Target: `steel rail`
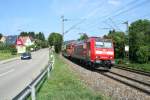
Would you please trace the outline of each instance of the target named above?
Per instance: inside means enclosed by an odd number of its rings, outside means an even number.
[[[147,90],[134,84],[132,84],[126,81],[124,81],[120,79],[110,75],[106,73],[98,72],[99,73],[102,75],[117,81],[131,87],[136,89],[140,91],[149,95],[150,95],[150,90]]]
[[[140,81],[136,79],[131,78],[120,74],[110,71],[108,72],[113,74],[124,78],[138,83],[141,84],[145,85],[149,87],[150,87],[150,83],[145,83],[147,82]]]
[[[128,71],[139,74],[146,76],[149,76],[150,78],[150,72],[148,72],[144,71],[131,68],[117,65],[114,65],[116,66],[112,66],[115,68],[124,70]]]

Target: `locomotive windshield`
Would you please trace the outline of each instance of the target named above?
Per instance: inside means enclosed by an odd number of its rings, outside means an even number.
[[[110,42],[96,42],[95,45],[96,48],[112,48],[112,43]]]

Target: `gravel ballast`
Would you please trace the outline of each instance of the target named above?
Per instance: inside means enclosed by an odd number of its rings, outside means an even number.
[[[108,76],[105,76],[95,71],[92,71],[82,67],[72,62],[67,59],[63,58],[65,57],[60,56],[69,66],[71,71],[75,72],[81,79],[82,81],[95,91],[100,93],[103,94],[103,95],[108,97],[113,100],[150,100],[150,95],[146,94],[135,89],[119,82],[107,77]]]

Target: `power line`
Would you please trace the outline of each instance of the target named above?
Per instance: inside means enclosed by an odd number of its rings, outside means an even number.
[[[144,3],[148,4],[146,3],[150,3],[149,0],[145,0],[147,1],[144,1],[140,3],[136,4],[132,6],[127,9],[126,9],[123,11],[119,12],[119,13],[112,16],[113,17],[115,17],[121,15],[122,13],[126,13],[126,12],[130,11],[139,7],[142,7],[140,6]]]
[[[86,20],[92,16],[99,10],[100,10],[100,7],[98,7],[98,8],[91,11],[88,15],[88,16],[83,19],[79,22],[69,28],[65,33],[67,33],[71,30],[73,29],[80,24],[81,24],[86,21]],[[98,6],[99,6],[105,2],[101,2],[103,3],[98,4]],[[94,12],[94,13],[93,14],[93,12]]]
[[[122,7],[123,10],[121,10],[120,9],[117,11],[118,13],[115,14],[115,15],[112,16],[109,16],[109,17],[105,16],[104,17],[107,17],[106,19],[110,17],[115,17],[115,16],[119,16],[119,14],[125,13],[125,12],[128,12],[130,10],[131,11],[131,9],[133,10],[133,9],[140,7],[141,4],[146,3],[148,2],[149,3],[148,0],[136,4],[135,2],[137,2],[137,0],[135,0],[130,2],[128,4]],[[128,9],[125,9],[127,5],[135,4],[135,5],[132,6],[130,7],[128,6],[129,8]],[[98,23],[92,25],[92,27],[93,27],[97,25],[100,23],[99,21]],[[102,18],[104,18],[102,17]],[[88,28],[88,29],[90,29]],[[125,9],[125,10],[124,10]],[[103,20],[104,21],[104,20]],[[102,22],[102,21],[101,21]]]
[[[120,32],[121,30],[115,23],[112,19],[113,18],[109,18],[109,19],[113,24],[116,28],[116,30],[117,28]]]
[[[119,12],[120,11],[128,6],[130,6],[130,5],[135,3],[136,2],[138,1],[136,0],[134,0],[128,3],[124,6],[119,8],[116,10],[115,11],[115,12]],[[108,19],[106,17],[112,15],[110,14],[103,16],[96,19],[101,19],[105,18]],[[92,25],[93,26],[94,26],[100,23],[98,22]],[[86,26],[88,26],[87,24]],[[113,13],[112,12],[112,14],[113,14]],[[109,18],[110,17],[108,17],[108,18]],[[91,24],[90,23],[90,25],[91,25]],[[90,28],[90,27],[89,26],[89,28]]]
[[[123,6],[121,10],[120,8],[116,10],[117,12],[116,14],[112,16],[110,15],[109,17],[105,15],[105,16],[99,18],[101,18],[108,17],[104,20],[102,20],[104,21],[109,18],[112,17],[118,16],[123,13],[128,12],[130,9],[130,11],[136,8],[137,8],[144,3],[147,3],[148,2],[149,4],[148,0],[145,1],[145,0],[139,3],[138,4],[137,0],[134,0],[128,3],[124,6]],[[65,33],[67,33],[71,30],[73,29],[80,24],[81,24],[87,20],[88,19],[83,19],[83,20],[69,28]],[[92,27],[96,28],[93,26],[97,26],[100,22],[95,23],[97,24],[92,24],[92,26],[87,27],[88,29]],[[118,26],[114,24],[116,28],[117,27],[120,31],[120,27],[119,29]],[[127,5],[129,8],[126,9]],[[112,23],[114,23],[113,20]],[[86,26],[88,26],[87,24]],[[132,5],[134,6],[131,6]],[[119,11],[117,11],[117,10],[118,10]],[[91,24],[90,23],[90,25],[91,25]],[[101,22],[102,22],[102,21],[101,21]]]
[[[142,19],[143,17],[143,20],[145,16],[146,17],[150,15],[150,13],[146,13],[148,14],[144,14],[143,16],[139,16],[135,18],[138,19]],[[134,18],[130,19],[127,21],[132,21],[133,19]]]
[[[75,26],[77,26],[86,20],[87,19],[84,19],[79,22],[70,27],[67,31],[64,32],[64,34],[68,33],[69,31],[75,28],[77,27]]]

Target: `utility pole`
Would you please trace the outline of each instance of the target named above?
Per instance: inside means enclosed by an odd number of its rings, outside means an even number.
[[[122,24],[126,24],[126,35],[129,35],[128,30],[129,32],[129,26],[128,21],[127,21]]]
[[[64,41],[64,16],[62,14],[61,18],[62,24],[62,35]]]
[[[128,57],[128,61],[130,61],[129,58],[129,46],[130,48],[129,43],[129,24],[127,20],[126,22],[122,23],[126,25],[126,32],[125,36],[127,36],[127,46],[125,46],[125,52],[127,53]]]
[[[64,15],[61,16],[62,28],[62,36],[64,41],[64,33],[65,35],[64,28],[64,22],[68,20],[64,18]]]

